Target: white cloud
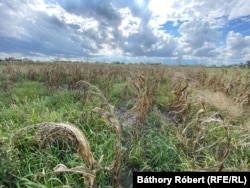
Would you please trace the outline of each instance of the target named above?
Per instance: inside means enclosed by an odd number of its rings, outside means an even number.
[[[142,7],[146,4],[145,3],[144,0],[135,0],[136,4]]]
[[[179,27],[179,31],[181,35],[180,39],[179,37],[179,41],[180,47],[179,45],[180,50],[183,49],[184,53],[187,54],[191,54],[201,56],[210,56],[210,55],[214,54],[214,52],[211,54],[211,53],[216,46],[215,45],[220,35],[220,33],[216,31],[217,30],[211,28],[209,23],[200,21],[187,21],[189,22],[185,22]]]
[[[80,28],[77,30],[81,32],[91,29],[97,30],[95,29],[98,28],[99,22],[96,20],[92,18],[82,18],[80,23],[79,21],[78,24],[76,21],[75,23],[73,22],[74,24],[79,25],[80,25]]]
[[[248,0],[237,0],[239,1],[234,0],[235,3],[232,6],[232,10],[231,10],[229,15],[229,19],[233,19],[249,15],[250,13],[250,1]]]
[[[215,23],[214,19],[221,19],[220,21],[225,20],[220,18],[224,17],[229,19],[235,19],[240,17],[250,15],[250,1],[244,0],[229,0],[231,1],[219,0],[214,1],[208,0],[170,0],[166,1],[158,0],[151,0],[149,4],[148,3],[148,7],[152,12],[152,18],[151,23],[155,26],[158,24],[162,24],[167,21],[184,21],[198,19],[204,19],[211,22]],[[223,25],[223,23],[219,23]]]
[[[172,58],[180,57],[194,59],[221,59],[225,57],[236,58],[246,58],[250,51],[249,43],[250,31],[247,25],[249,25],[250,8],[250,1],[244,0],[218,0],[214,1],[210,0],[141,0],[129,1],[123,0],[117,1],[113,0],[97,1],[75,1],[43,0],[13,0],[11,1],[1,1],[0,6],[0,42],[0,52],[16,52],[28,55],[42,54],[50,56],[112,56],[116,57],[129,56],[127,59],[136,58],[134,59],[147,58],[150,60],[163,60],[167,57]],[[235,24],[231,27],[231,23]]]
[[[132,15],[131,10],[127,7],[119,10],[119,12],[121,16],[122,19],[121,24],[118,28],[120,30],[121,30],[123,36],[127,37],[132,34],[134,33],[138,33],[139,32],[139,28],[141,23],[141,19]]]
[[[226,50],[227,56],[236,57],[245,57],[249,56],[250,52],[250,36],[245,36],[245,38],[242,34],[233,32],[234,31],[230,31],[227,36],[227,46]]]

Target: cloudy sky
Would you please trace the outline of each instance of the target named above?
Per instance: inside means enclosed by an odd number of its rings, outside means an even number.
[[[188,63],[211,64],[228,64],[245,62],[250,59],[250,0],[133,0],[19,0],[0,0],[0,58],[12,57],[21,58],[27,57],[40,60],[67,59],[73,60],[139,62],[158,62],[184,64]]]

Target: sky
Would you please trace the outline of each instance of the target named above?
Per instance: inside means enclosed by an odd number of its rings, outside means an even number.
[[[0,60],[8,57],[21,58],[28,58],[41,61],[61,60],[82,61],[116,62],[135,63],[141,62],[148,63],[189,64],[223,65],[244,63],[250,59],[250,0],[244,0],[124,0],[0,0]]]

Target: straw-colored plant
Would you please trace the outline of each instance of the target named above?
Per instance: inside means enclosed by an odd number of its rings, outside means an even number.
[[[163,71],[159,68],[155,68],[147,66],[143,64],[141,64],[145,67],[141,67],[142,71],[141,73],[133,74],[130,80],[130,84],[132,87],[137,96],[137,99],[134,105],[130,110],[130,112],[136,111],[138,114],[136,118],[136,124],[138,128],[142,128],[145,122],[146,122],[147,114],[151,106],[155,92],[158,87],[163,76]]]
[[[85,187],[93,188],[97,187],[96,178],[96,172],[99,170],[111,170],[115,169],[115,174],[113,183],[113,187],[119,188],[121,165],[122,167],[121,141],[121,130],[120,125],[118,120],[115,116],[114,108],[107,100],[103,94],[99,89],[88,82],[84,81],[80,81],[78,84],[82,83],[90,86],[92,92],[95,92],[96,95],[100,96],[103,101],[102,107],[95,107],[92,112],[99,113],[106,122],[116,129],[117,141],[116,145],[114,149],[116,155],[114,160],[108,167],[100,165],[101,159],[97,162],[94,158],[90,148],[89,142],[83,133],[79,128],[72,124],[68,123],[54,123],[50,122],[40,123],[28,126],[20,129],[14,134],[12,138],[12,142],[15,147],[22,145],[22,139],[27,135],[31,135],[33,144],[38,146],[39,149],[46,149],[48,145],[57,142],[55,141],[66,142],[64,141],[71,142],[71,146],[77,149],[78,153],[83,160],[86,164],[86,166],[78,166],[73,168],[69,168],[62,164],[58,164],[54,169],[54,173],[71,172],[76,173],[80,173],[83,175]],[[103,108],[107,105],[108,109]]]
[[[117,117],[116,117],[115,113],[114,106],[109,103],[107,99],[101,91],[100,89],[86,81],[79,81],[78,84],[86,84],[91,87],[89,88],[91,89],[93,94],[97,95],[102,99],[102,103],[99,107],[95,107],[92,111],[96,113],[100,114],[106,124],[111,125],[111,127],[115,129],[116,133],[116,144],[114,149],[115,151],[115,158],[109,167],[102,167],[100,164],[98,169],[109,170],[115,169],[115,174],[113,182],[113,187],[116,188],[120,187],[120,181],[122,162],[121,143],[121,127]]]
[[[52,143],[59,140],[62,141],[64,140],[71,141],[77,149],[78,153],[85,162],[87,167],[87,168],[82,167],[81,170],[77,169],[69,169],[73,172],[79,172],[83,174],[84,178],[84,182],[86,186],[93,187],[95,179],[95,172],[94,167],[95,161],[89,145],[88,141],[82,131],[73,124],[65,123],[55,123],[47,122],[45,123],[41,123],[28,126],[18,130],[12,138],[12,142],[14,146],[18,146],[20,141],[22,137],[29,133],[33,133],[34,138],[33,139],[34,143],[38,144],[39,148],[42,149],[47,148],[45,147]],[[55,172],[63,171],[56,167]]]

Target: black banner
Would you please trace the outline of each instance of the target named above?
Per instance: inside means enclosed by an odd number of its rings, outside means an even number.
[[[166,187],[164,188],[181,187],[187,187],[192,186],[192,188],[197,187],[203,187],[201,188],[207,187],[214,188],[221,187],[223,184],[238,188],[243,187],[245,188],[250,187],[250,172],[133,172],[133,188],[140,188],[148,186],[155,188],[161,188]]]

